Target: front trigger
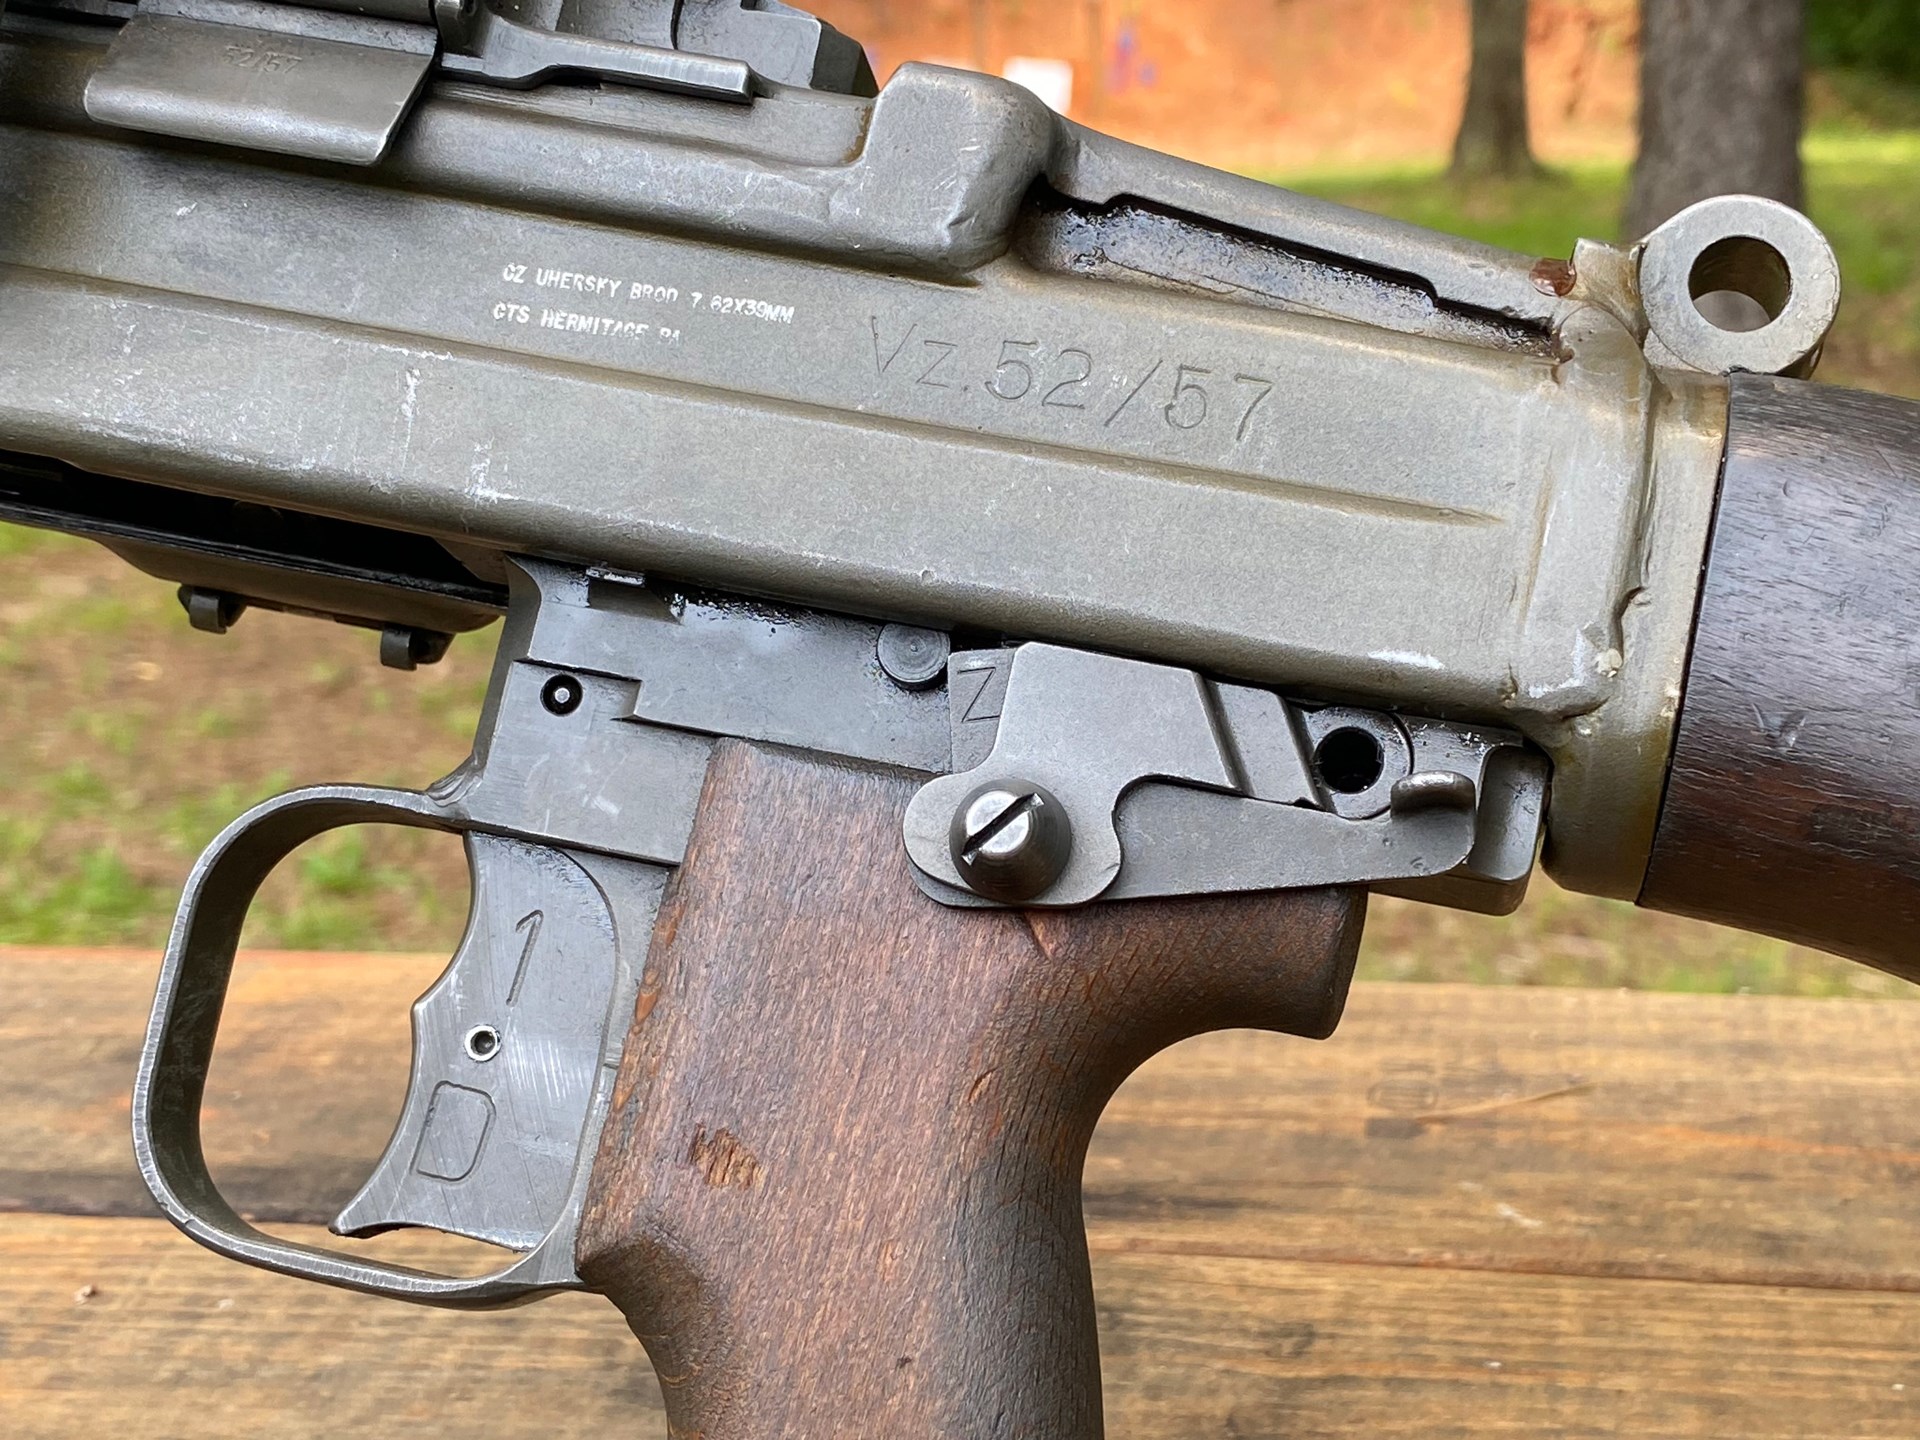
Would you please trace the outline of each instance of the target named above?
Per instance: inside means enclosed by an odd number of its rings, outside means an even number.
[[[426,1227],[522,1251],[535,1248],[566,1215],[601,1074],[611,1003],[619,976],[614,919],[605,895],[579,862],[556,849],[474,832],[466,837],[474,891],[466,933],[449,966],[412,1007],[412,1067],[404,1109],[375,1172],[329,1227],[341,1236],[365,1237],[403,1226]]]

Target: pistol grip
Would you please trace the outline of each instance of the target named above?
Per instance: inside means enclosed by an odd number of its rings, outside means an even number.
[[[1139,1062],[1174,1041],[1215,1027],[1250,1026],[1321,1037],[1338,1021],[1358,942],[1365,897],[1354,889],[1147,902],[1060,912],[957,911],[930,902],[912,884],[897,827],[915,779],[728,741],[716,750],[689,850],[662,909],[589,1190],[575,1255],[582,1278],[619,1304],[661,1375],[672,1433],[724,1440],[850,1436],[1020,1436],[1088,1440],[1101,1434],[1098,1352],[1079,1194],[1083,1155],[1105,1100]]]

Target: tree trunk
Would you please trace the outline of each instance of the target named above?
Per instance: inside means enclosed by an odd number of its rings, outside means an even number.
[[[1538,168],[1530,150],[1525,67],[1529,0],[1471,0],[1471,62],[1466,102],[1453,150],[1452,171],[1457,178],[1518,177],[1534,173]]]
[[[1622,230],[1636,240],[1691,203],[1720,193],[1752,193],[1800,207],[1804,199],[1799,145],[1803,108],[1804,0],[1642,0],[1640,146]]]

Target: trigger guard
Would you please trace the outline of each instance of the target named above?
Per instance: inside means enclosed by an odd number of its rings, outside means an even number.
[[[293,849],[327,831],[351,824],[382,823],[465,834],[498,832],[471,823],[420,792],[375,787],[322,786],[293,791],[266,801],[230,824],[202,853],[189,876],[168,942],[135,1083],[132,1108],[134,1152],[143,1179],[168,1218],[196,1241],[220,1253],[267,1269],[354,1290],[451,1308],[489,1308],[521,1302],[552,1291],[584,1288],[573,1263],[573,1206],[533,1249],[497,1271],[475,1277],[454,1277],[373,1261],[274,1237],[247,1223],[221,1195],[206,1165],[201,1136],[201,1107],[209,1063],[245,916],[262,881]],[[573,1186],[583,1188],[594,1146],[586,1135]],[[639,899],[656,907],[665,873],[645,865],[656,881]],[[594,1100],[594,1124],[604,1113],[609,1070]]]

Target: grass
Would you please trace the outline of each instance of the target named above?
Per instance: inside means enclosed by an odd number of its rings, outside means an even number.
[[[1457,183],[1427,167],[1393,167],[1355,172],[1315,172],[1271,178],[1289,188],[1431,228],[1529,254],[1567,256],[1576,238],[1615,239],[1625,176],[1623,165],[1588,164],[1549,170],[1535,178],[1511,182]]]
[[[1846,286],[1843,302],[1820,378],[1920,397],[1920,178],[1920,99],[1882,85],[1851,81],[1843,99],[1831,79],[1822,84],[1818,120],[1803,142],[1809,213],[1834,245]],[[1624,162],[1554,167],[1538,178],[1508,183],[1457,184],[1428,168],[1276,177],[1293,189],[1532,255],[1567,257],[1577,237],[1617,241],[1628,173]],[[1904,119],[1906,128],[1884,128],[1880,122],[1890,115]]]
[[[246,943],[269,948],[320,949],[377,949],[385,916],[397,910],[439,934],[449,952],[467,908],[464,888],[440,889],[420,863],[433,838],[446,843],[449,837],[429,837],[417,831],[402,834],[377,827],[357,826],[335,831],[301,847],[282,868],[279,887],[265,894],[249,917]]]
[[[285,616],[251,612],[224,638],[188,629],[169,585],[143,576],[88,542],[0,524],[0,746],[12,783],[0,817],[0,942],[158,945],[165,937],[187,868],[218,831],[255,802],[294,785],[345,780],[420,786],[457,764],[466,752],[490,660],[492,635],[461,639],[440,668],[404,676],[376,666],[370,632]],[[267,881],[249,917],[248,943],[292,947],[446,949],[456,942],[467,901],[464,857],[451,837],[380,829],[330,835],[298,852]]]
[[[164,907],[170,911],[172,900],[158,885],[143,881],[131,871],[113,842],[99,842],[64,854],[49,864],[50,827],[32,820],[0,821],[0,940],[19,943],[86,945],[154,942],[153,918]]]
[[[1495,919],[1380,898],[1372,903],[1358,972],[1364,979],[1611,988],[1703,993],[1746,993],[1917,999],[1920,989],[1894,977],[1780,941],[1643,911],[1625,903],[1572,894],[1537,875],[1527,902],[1515,916]]]
[[[87,542],[77,537],[20,526],[0,523],[0,560],[86,547]]]
[[[191,860],[230,821],[258,801],[295,785],[340,780],[419,787],[464,756],[489,667],[492,632],[460,639],[442,666],[407,675],[378,668],[367,633],[291,617],[252,612],[225,638],[191,632],[161,586],[90,545],[23,546],[0,526],[0,546],[32,553],[32,564],[0,566],[0,613],[32,617],[5,634],[20,662],[0,694],[0,746],[15,766],[7,805],[0,812],[0,943],[160,945]],[[1375,901],[1360,969],[1369,978],[1872,996],[1911,993],[1901,981],[1785,945],[1561,891],[1542,878],[1518,915],[1499,920],[1388,900]],[[452,950],[468,904],[465,859],[452,836],[371,826],[334,833],[302,847],[267,880],[249,915],[245,943],[267,947]],[[133,618],[118,628],[86,631],[61,616],[97,612],[117,595]]]

